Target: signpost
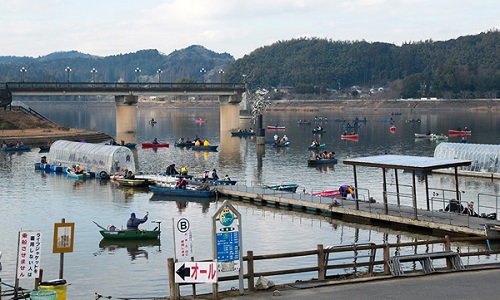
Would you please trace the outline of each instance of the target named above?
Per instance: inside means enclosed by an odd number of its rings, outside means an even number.
[[[175,264],[175,283],[217,283],[217,275],[216,262],[180,262]]]
[[[241,214],[226,200],[216,212],[212,218],[213,257],[214,261],[217,261],[217,272],[227,272],[238,271],[239,275],[239,290],[240,294],[244,293],[242,261],[242,257]],[[217,282],[214,285],[214,294],[217,290]]]
[[[16,269],[15,291],[16,296],[19,288],[19,279],[31,278],[35,278],[35,289],[37,286],[36,284],[40,274],[41,246],[41,241],[42,233],[33,231],[20,231],[18,238],[18,245]]]
[[[175,246],[174,251],[174,257],[176,262],[190,261],[194,257],[193,242],[193,234],[191,228],[191,223],[189,219],[185,217],[181,217],[179,218],[173,218],[174,242]]]
[[[54,226],[53,251],[53,253],[60,253],[60,259],[59,278],[61,279],[63,278],[64,260],[64,253],[69,253],[73,252],[74,238],[74,229],[75,223],[65,223],[65,219],[63,218],[60,223],[55,223]]]

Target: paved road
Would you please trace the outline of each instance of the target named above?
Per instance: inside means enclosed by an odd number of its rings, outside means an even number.
[[[223,298],[224,300],[267,299],[311,299],[318,300],[343,299],[402,299],[406,300],[437,299],[459,300],[464,299],[500,299],[500,269],[483,270],[454,272],[419,276],[392,278],[382,280],[360,281],[348,284],[336,284],[320,287],[304,289],[286,289],[273,293],[277,289],[273,288],[268,291],[247,295]]]

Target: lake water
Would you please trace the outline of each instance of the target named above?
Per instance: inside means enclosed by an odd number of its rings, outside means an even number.
[[[106,296],[121,297],[155,297],[168,295],[167,258],[173,257],[172,218],[178,216],[188,216],[193,224],[195,260],[211,259],[211,218],[224,199],[209,203],[187,202],[152,198],[151,192],[121,188],[113,182],[101,182],[94,180],[75,181],[60,175],[35,171],[33,165],[43,155],[34,150],[24,153],[0,153],[0,188],[2,216],[0,220],[2,261],[3,269],[0,274],[3,281],[9,284],[14,282],[18,230],[42,231],[42,265],[45,280],[56,279],[59,273],[59,254],[52,254],[53,224],[65,219],[75,223],[75,239],[74,252],[65,255],[64,278],[71,284],[68,288],[68,299],[92,299],[95,292]],[[299,191],[312,192],[336,188],[353,180],[352,167],[342,165],[342,159],[388,153],[405,155],[432,156],[436,145],[435,141],[414,139],[414,133],[424,133],[429,130],[435,133],[447,133],[448,129],[467,126],[474,132],[468,139],[469,143],[498,144],[500,133],[496,115],[488,112],[446,112],[418,114],[402,111],[402,116],[391,116],[388,112],[359,111],[343,114],[327,111],[320,115],[316,112],[265,112],[264,124],[286,126],[286,131],[277,132],[289,136],[291,144],[288,148],[276,149],[267,144],[260,150],[253,138],[226,138],[219,134],[219,109],[171,109],[156,107],[139,107],[137,114],[137,142],[157,140],[172,143],[180,137],[199,137],[208,139],[214,145],[219,145],[219,152],[200,152],[172,147],[155,150],[137,148],[134,152],[139,170],[149,174],[164,172],[168,164],[185,165],[193,175],[215,168],[220,175],[228,174],[231,178],[249,186],[265,184],[299,183]],[[232,203],[242,215],[244,252],[254,250],[254,255],[315,249],[317,244],[331,245],[370,241],[376,243],[425,239],[429,236],[373,226],[354,224],[312,215],[251,205],[233,201]],[[61,125],[80,128],[97,129],[114,136],[116,132],[114,103],[59,103],[27,102],[27,104]],[[124,226],[131,212],[143,215],[148,210],[151,220],[162,220],[161,245],[106,245],[101,242],[101,237],[93,221],[105,226],[112,224],[118,227]],[[326,149],[335,151],[340,164],[328,167],[316,168],[307,167],[306,161],[311,154],[307,147],[315,137],[327,145]],[[466,200],[473,200],[478,192],[499,194],[499,183],[483,179],[460,179],[460,187]],[[359,169],[358,181],[377,200],[383,199],[380,169]],[[340,140],[343,123],[333,121],[341,116],[348,120],[367,117],[368,122],[358,129],[360,137],[358,142]],[[329,122],[321,124],[327,131],[320,136],[312,134],[313,125],[297,125],[299,119],[313,119],[315,115],[328,117]],[[432,175],[429,179],[429,186],[454,190],[453,181],[443,175]],[[302,274],[283,278],[271,278],[277,283],[309,278],[315,276]],[[392,117],[397,128],[393,134],[389,130],[390,125],[379,120]],[[399,177],[400,183],[411,183],[411,177],[403,172]],[[33,283],[29,280],[21,280],[21,286],[32,289]],[[278,268],[294,268],[298,263],[291,261]],[[198,292],[210,291],[211,285],[199,285]],[[207,118],[207,123],[200,125],[194,123],[195,118]],[[418,182],[417,190],[422,198],[424,183]],[[245,120],[241,124],[241,128],[256,127]],[[388,175],[389,186],[394,186],[394,175]],[[315,264],[315,259],[301,262],[308,266]],[[158,122],[154,127],[147,123],[153,117]],[[151,229],[156,225],[148,222],[141,227]],[[220,286],[227,289],[238,283],[227,283]],[[421,119],[420,123],[405,122],[410,119]],[[267,131],[266,139],[271,139],[274,132]],[[450,138],[449,142],[459,142],[460,137]]]

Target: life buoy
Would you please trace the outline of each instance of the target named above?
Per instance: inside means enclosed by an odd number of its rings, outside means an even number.
[[[100,178],[103,179],[108,179],[109,177],[106,171],[101,171],[99,174]]]

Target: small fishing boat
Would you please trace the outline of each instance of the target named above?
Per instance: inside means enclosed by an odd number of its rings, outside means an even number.
[[[390,127],[390,131],[393,132],[397,131],[396,130],[396,125],[395,127],[394,125]]]
[[[113,231],[103,230],[99,230],[100,234],[106,239],[130,240],[145,239],[157,239],[160,234],[160,231],[133,230],[121,230]]]
[[[359,134],[349,134],[347,135],[341,135],[341,139],[357,140],[358,140],[359,136]]]
[[[439,135],[436,135],[432,138],[435,139],[437,141],[441,141],[448,140],[448,136],[447,136],[443,134]]]
[[[335,119],[335,122],[346,122],[346,121],[343,117],[342,119],[338,118],[339,119]]]
[[[390,122],[394,122],[394,120],[392,118],[388,119],[389,118],[385,118],[379,121],[382,122],[387,122],[385,123]]]
[[[40,145],[39,148],[40,148],[40,152],[46,152],[50,151],[50,146],[42,145]]]
[[[430,139],[431,139],[436,137],[436,135],[431,133],[431,134],[415,133],[414,134],[415,138]]]
[[[154,126],[157,122],[158,121],[150,120],[149,123],[150,125]]]
[[[198,190],[190,188],[182,189],[176,189],[175,187],[166,185],[162,186],[150,185],[149,187],[153,193],[153,194],[158,195],[167,195],[181,197],[191,197],[206,198],[215,197],[215,190]]]
[[[27,145],[23,145],[21,146],[6,147],[2,147],[1,146],[0,151],[29,151],[31,150],[31,146]]]
[[[308,159],[308,166],[313,166],[331,164],[337,164],[338,162],[339,161],[335,158],[329,159],[331,158],[318,158],[312,157]]]
[[[450,136],[451,135],[471,135],[471,131],[469,130],[450,130],[452,129],[448,130]]]
[[[304,120],[299,120],[297,123],[297,124],[302,125],[310,125],[311,123],[310,121]]]
[[[207,179],[210,185],[234,185],[238,182],[236,180],[220,179],[215,180],[213,179]],[[194,180],[197,184],[201,184],[202,180],[202,178],[193,178],[193,182]]]
[[[282,184],[280,185],[273,185],[271,186],[267,185],[262,188],[267,189],[269,189],[274,190],[292,192],[295,193],[297,189],[300,186],[297,184]]]
[[[134,179],[129,179],[121,178],[116,180],[121,186],[134,187],[147,187],[150,185],[155,184],[155,181],[151,179],[142,178]]]
[[[274,143],[273,146],[274,147],[276,148],[287,147],[290,145],[290,141],[286,141],[285,143]]]
[[[312,192],[312,196],[323,197],[336,198],[340,198],[342,197],[339,191],[340,190],[324,190],[324,191],[313,193]]]
[[[256,134],[255,132],[247,131],[237,131],[235,132],[231,132],[231,135],[234,136],[255,136]]]
[[[314,122],[328,122],[328,118],[326,117],[321,117],[320,118],[316,118],[315,117]]]
[[[192,150],[197,151],[217,151],[217,147],[219,146],[215,145],[213,146],[194,146],[193,145]]]
[[[194,142],[190,142],[192,141],[188,142],[181,142],[183,143],[176,142],[174,143],[174,147],[190,147],[194,146]]]
[[[195,123],[200,124],[205,123],[208,121],[206,119],[198,118],[200,119],[196,119],[195,122]]]
[[[270,130],[285,130],[285,126],[269,125],[267,125],[266,128]]]
[[[360,128],[360,126],[356,124],[352,125],[343,125],[343,128],[346,129],[355,129]]]
[[[69,169],[68,168],[66,175],[67,173],[67,177],[70,178],[79,180],[83,179],[85,175],[82,173],[78,174],[73,171],[72,171]]]
[[[309,145],[308,150],[319,150],[321,148],[325,147],[326,144],[322,143],[323,144],[320,144],[316,146],[310,146]]]
[[[314,133],[312,134],[318,134],[325,133],[326,131],[326,130],[322,128],[318,129],[319,128],[314,128],[312,132]]]
[[[157,144],[149,142],[144,142],[140,145],[142,145],[142,148],[152,148],[167,147],[167,148],[169,147],[169,143],[157,143]]]
[[[101,230],[98,232],[102,235],[104,239],[127,240],[133,240],[154,239],[158,239],[161,232],[161,221],[152,221],[152,223],[156,223],[159,225],[153,230],[118,230],[112,225],[106,228],[93,221]]]

